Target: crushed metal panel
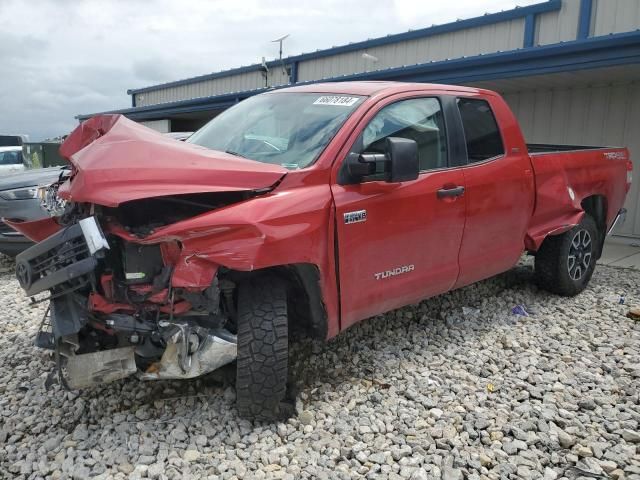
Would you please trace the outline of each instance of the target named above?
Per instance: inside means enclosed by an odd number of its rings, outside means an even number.
[[[85,354],[79,355],[75,355],[68,357],[66,367],[67,373],[66,380],[69,386],[74,389],[81,389],[111,382],[128,377],[137,371],[135,360],[135,347],[120,348]]]
[[[84,122],[70,134],[60,148],[60,153],[74,166],[71,178],[60,186],[58,191],[61,198],[69,201],[91,203],[114,208],[123,202],[169,195],[212,192],[238,192],[270,189],[288,173],[287,169],[279,165],[263,163],[212,150],[193,144],[173,140],[120,115],[99,115]]]
[[[233,342],[234,338],[224,339],[214,335],[210,335],[198,351],[190,355],[185,369],[181,368],[182,361],[180,353],[181,349],[180,342],[172,342],[168,344],[160,361],[150,366],[146,373],[141,374],[141,379],[146,380],[171,379],[187,379],[197,377],[213,371],[237,359],[237,341]]]

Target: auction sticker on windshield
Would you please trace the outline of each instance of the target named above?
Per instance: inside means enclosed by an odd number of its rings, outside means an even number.
[[[354,105],[359,99],[358,97],[340,96],[321,96],[312,104],[321,105],[342,106],[349,107]]]

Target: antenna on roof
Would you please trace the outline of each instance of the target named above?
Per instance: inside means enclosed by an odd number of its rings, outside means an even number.
[[[272,40],[272,43],[279,43],[279,60],[282,61],[283,45],[283,41],[289,37],[290,35],[291,34],[287,34],[275,40]]]
[[[268,87],[268,75],[269,69],[264,56],[262,58],[261,66],[263,78],[265,79],[265,87]]]

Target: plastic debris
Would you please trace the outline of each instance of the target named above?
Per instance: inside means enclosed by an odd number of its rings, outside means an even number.
[[[487,390],[490,394],[491,393],[495,391],[495,387],[492,383],[488,383],[490,384],[487,384]]]
[[[512,308],[512,314],[515,315],[524,316],[528,317],[529,315],[524,305],[516,305],[516,306]]]
[[[620,295],[618,302],[620,304],[625,304],[625,297],[624,295]]]

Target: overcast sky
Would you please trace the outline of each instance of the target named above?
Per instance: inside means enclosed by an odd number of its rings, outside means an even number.
[[[360,0],[283,0],[279,1],[233,0],[0,0],[0,133],[26,133],[34,141],[67,133],[77,125],[74,115],[128,107],[131,101],[125,90],[184,78],[257,62],[264,56],[268,59],[277,57],[277,45],[269,41],[288,33],[292,36],[284,42],[284,55],[291,55],[447,22],[534,3],[542,0],[396,0],[382,1]]]

